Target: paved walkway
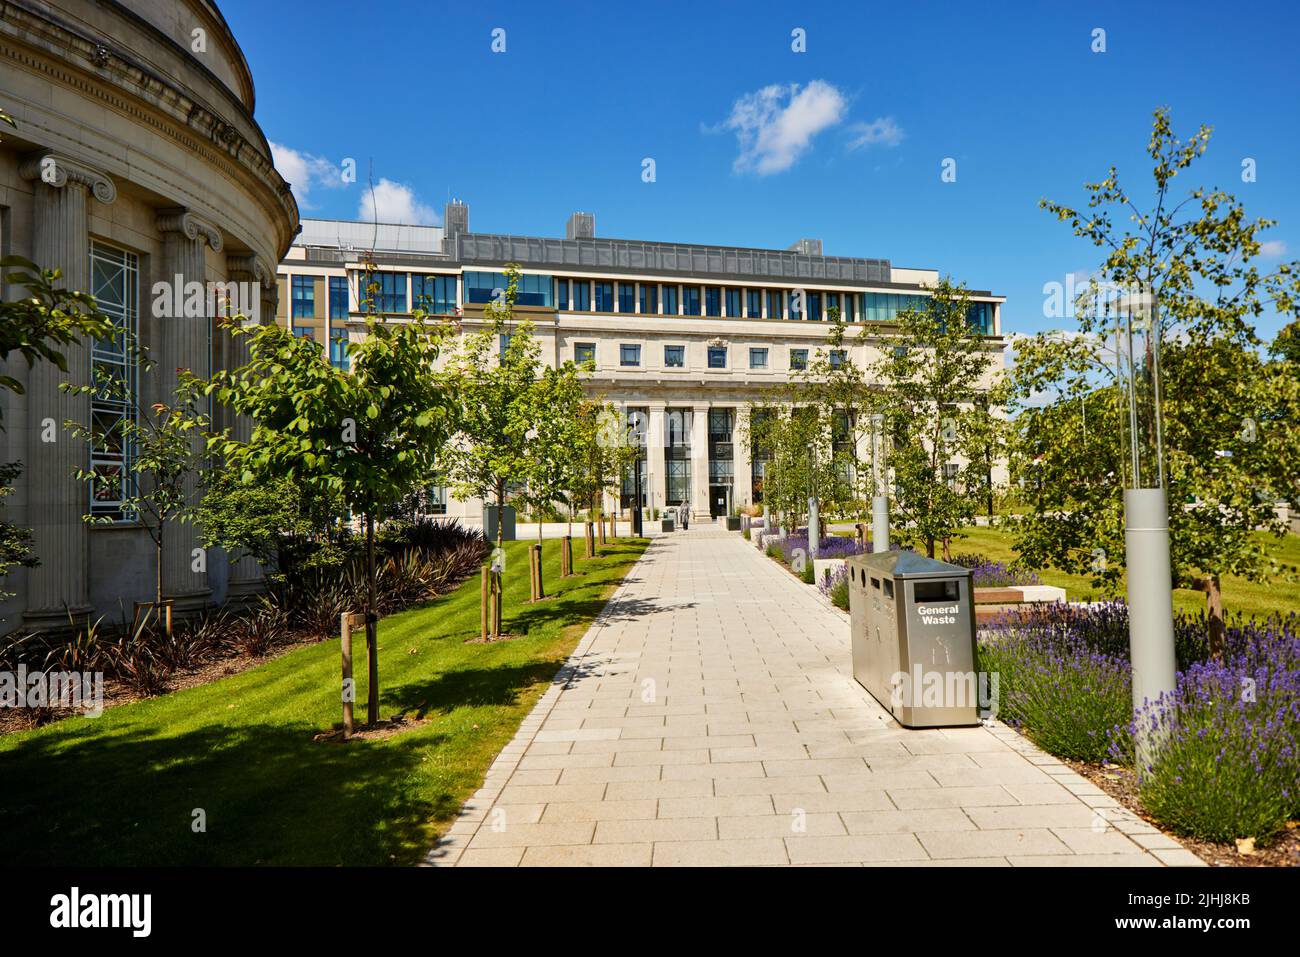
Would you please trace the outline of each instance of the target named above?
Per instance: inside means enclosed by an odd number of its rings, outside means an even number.
[[[430,864],[489,865],[1120,865],[1199,864],[1195,856],[1126,810],[1089,782],[1003,726],[921,731],[903,730],[851,677],[847,618],[737,535],[705,527],[657,537],[582,640],[570,661],[489,771],[486,780],[429,858]]]

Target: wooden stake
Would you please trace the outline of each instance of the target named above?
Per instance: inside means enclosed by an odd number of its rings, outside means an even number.
[[[537,597],[537,601],[546,597],[544,587],[542,563],[542,546],[535,543],[532,547],[535,553],[535,578]]]
[[[489,566],[481,566],[481,638],[486,640],[489,633],[489,627],[491,580],[491,572]]]
[[[572,540],[570,535],[564,535],[561,540],[561,575],[565,578],[570,577],[572,573]]]
[[[589,521],[584,523],[585,545],[585,558],[590,559],[595,557],[594,534],[593,523]]]
[[[342,680],[343,734],[345,738],[354,732],[354,711],[355,689],[353,677],[352,650],[352,632],[355,619],[362,618],[360,624],[364,624],[364,616],[358,616],[345,611],[341,616],[341,656]]]

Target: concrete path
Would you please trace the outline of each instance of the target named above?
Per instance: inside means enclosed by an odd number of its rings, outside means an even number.
[[[914,731],[902,729],[851,677],[847,618],[738,535],[707,527],[657,537],[582,640],[565,668],[489,771],[486,781],[427,860],[434,865],[1037,865],[1121,866],[1201,863],[1189,851],[1119,806],[1096,787],[1003,726]]]

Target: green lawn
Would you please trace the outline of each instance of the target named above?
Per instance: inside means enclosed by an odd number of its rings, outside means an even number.
[[[1229,615],[1239,613],[1249,616],[1266,616],[1275,612],[1300,612],[1300,582],[1279,580],[1268,583],[1254,583],[1235,576],[1228,576],[1223,583],[1225,610]],[[953,552],[977,552],[993,560],[1010,561],[1017,556],[1011,546],[1012,536],[1004,529],[977,527],[964,529],[965,537],[952,540]],[[1038,572],[1044,584],[1064,587],[1070,600],[1103,600],[1106,596],[1093,589],[1088,576],[1067,574],[1056,570],[1049,569]],[[1300,537],[1289,533],[1280,542],[1262,533],[1260,538],[1283,565],[1300,566]],[[1204,593],[1183,589],[1174,591],[1174,610],[1202,612],[1206,609]]]
[[[594,561],[581,560],[581,544],[574,550],[578,577],[560,579],[558,540],[544,543],[546,586],[553,600],[530,604],[525,542],[508,543],[504,629],[523,638],[494,644],[465,644],[479,629],[479,584],[477,576],[438,601],[386,618],[379,624],[381,712],[430,721],[386,740],[316,743],[312,736],[339,721],[339,639],[300,649],[248,672],[196,688],[0,739],[0,825],[8,864],[158,865],[247,864],[361,865],[417,862],[481,779],[646,543],[641,539],[611,542]],[[358,721],[365,716],[364,634],[356,636]],[[194,809],[206,811],[207,833],[193,833]]]

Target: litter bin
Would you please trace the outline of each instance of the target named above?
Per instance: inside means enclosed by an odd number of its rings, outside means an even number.
[[[904,726],[911,728],[979,725],[982,687],[976,671],[975,620],[969,569],[930,559],[907,549],[854,556],[848,558],[853,675]]]

